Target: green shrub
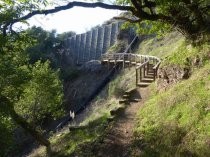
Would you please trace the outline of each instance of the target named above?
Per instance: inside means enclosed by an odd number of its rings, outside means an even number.
[[[14,126],[12,124],[11,120],[7,117],[3,116],[0,112],[0,140],[1,138],[0,143],[0,149],[1,147],[0,156],[2,157],[6,157],[10,151],[14,149],[13,132]]]

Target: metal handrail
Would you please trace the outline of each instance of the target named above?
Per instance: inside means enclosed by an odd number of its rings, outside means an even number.
[[[137,34],[132,41],[127,47],[124,52],[124,53],[128,53],[129,50],[134,43],[138,38]]]

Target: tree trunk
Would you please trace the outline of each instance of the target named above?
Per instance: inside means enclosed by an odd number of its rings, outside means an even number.
[[[12,103],[11,103],[9,99],[4,96],[0,95],[0,108],[5,111],[5,113],[9,114],[13,120],[14,121],[20,126],[27,132],[32,136],[34,137],[36,141],[40,143],[42,145],[46,146],[48,149],[50,146],[50,142],[42,135],[37,131],[34,129],[35,127],[29,123],[23,118],[19,115],[18,115],[14,109],[14,107]]]
[[[10,112],[10,115],[15,122],[19,125],[26,131],[32,135],[40,144],[45,146],[48,147],[50,146],[50,142],[45,138],[40,133],[34,129],[35,128],[24,119],[16,113],[14,109],[13,108]]]

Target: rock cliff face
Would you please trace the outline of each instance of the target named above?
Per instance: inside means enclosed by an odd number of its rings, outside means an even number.
[[[80,65],[85,63],[91,60],[99,60],[102,54],[106,52],[108,49],[110,47],[116,42],[118,34],[120,31],[120,26],[123,22],[113,22],[113,23],[106,25],[101,25],[103,26],[93,28],[92,30],[82,34],[78,34],[69,38],[65,40],[64,46],[66,50],[64,56],[66,59],[67,63],[75,64]],[[131,39],[133,35],[134,37],[134,31],[130,29],[130,37]]]
[[[158,72],[158,79],[157,81],[158,91],[163,91],[168,87],[174,84],[183,79],[186,79],[190,77],[191,69],[187,67],[183,68],[182,68],[178,66],[167,66],[165,67],[161,67]]]

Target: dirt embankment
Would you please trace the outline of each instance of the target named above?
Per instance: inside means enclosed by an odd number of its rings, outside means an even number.
[[[194,57],[196,58],[191,59],[187,58],[184,66],[174,65],[168,65],[160,67],[158,71],[157,90],[160,91],[164,91],[169,87],[175,84],[181,80],[186,79],[188,79],[191,75],[194,69],[198,68],[203,65],[203,59],[198,56]]]

